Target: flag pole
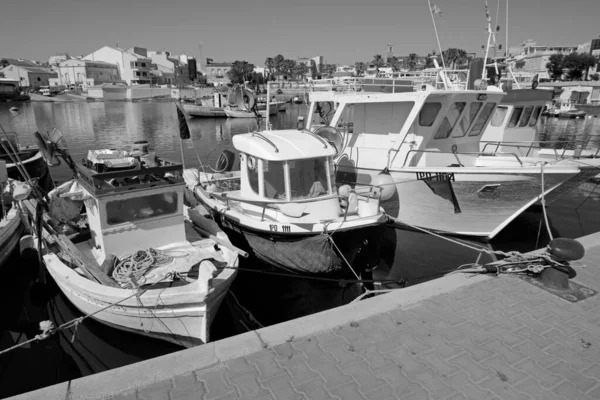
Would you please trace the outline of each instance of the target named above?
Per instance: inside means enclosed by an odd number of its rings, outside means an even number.
[[[435,33],[437,41],[441,59],[444,70],[446,69],[444,58],[437,29],[435,21],[433,12],[431,7],[431,3],[430,0],[428,0],[429,10],[431,15]]]

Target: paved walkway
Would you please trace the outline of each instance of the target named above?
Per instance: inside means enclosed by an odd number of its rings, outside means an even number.
[[[135,385],[136,389],[118,392],[114,400],[187,399],[413,399],[544,399],[600,399],[600,294],[578,303],[570,303],[515,277],[503,275],[497,278],[472,278],[469,283],[433,296],[427,294],[426,283],[418,294],[426,299],[402,305],[390,305],[389,299],[402,296],[400,292],[360,302],[372,304],[369,316],[360,308],[345,307],[301,320],[302,326],[292,322],[243,335],[224,347],[218,343],[210,352],[200,349],[193,359],[174,360],[172,375],[154,371],[152,384]],[[589,249],[575,280],[593,289],[600,290],[600,246]],[[92,398],[100,383],[87,380],[73,381],[74,394],[86,392]],[[300,332],[314,330],[315,334],[290,336],[275,345],[268,344],[276,331],[279,338],[290,326]],[[356,310],[342,325],[333,322],[341,312]],[[450,287],[457,278],[453,275],[440,280]],[[318,326],[305,326],[312,322],[327,325],[325,332]],[[128,379],[116,370],[111,379]],[[59,398],[41,393],[30,398]],[[254,336],[263,346],[249,345]],[[142,365],[136,374],[149,374]],[[158,358],[155,364],[168,368]],[[376,311],[377,301],[383,311]],[[76,394],[69,398],[85,398]],[[197,370],[193,365],[205,365]]]

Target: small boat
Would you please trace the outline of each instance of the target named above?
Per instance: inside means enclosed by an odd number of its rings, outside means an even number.
[[[28,178],[23,177],[15,162],[22,164],[29,177],[33,179],[37,179],[38,185],[43,189],[48,191],[54,188],[54,183],[50,175],[48,166],[38,146],[24,146],[20,145],[17,134],[12,132],[7,132],[5,136],[0,136],[0,160],[5,161],[9,178],[25,182]]]
[[[565,118],[569,119],[574,118],[583,118],[586,116],[586,112],[577,109],[572,101],[563,101],[558,104],[555,104],[546,110],[546,115],[561,118]]]
[[[225,112],[228,118],[256,118],[258,113],[261,117],[266,117],[266,110],[262,110],[255,112],[245,109],[234,106],[230,106],[225,109]],[[274,107],[269,109],[269,116],[277,115],[277,108]]]
[[[215,117],[225,117],[227,116],[224,110],[227,104],[227,95],[219,92],[215,92],[212,99],[203,99],[198,103],[197,101],[193,103],[183,102],[182,105],[183,109],[192,117],[206,117],[210,118]]]
[[[220,168],[212,172],[188,169],[183,172],[187,187],[237,246],[249,252],[269,266],[298,273],[346,277],[364,274],[366,268],[375,266],[379,260],[379,245],[386,217],[379,203],[380,188],[354,192],[346,185],[338,189],[334,184],[332,159],[336,152],[332,144],[306,130],[284,130],[256,132],[235,135],[232,140],[239,157],[229,150],[223,153],[217,164]],[[232,171],[236,159],[240,159],[239,170]]]
[[[28,184],[9,178],[7,182],[3,182],[1,186],[0,218],[0,270],[17,246],[24,230],[21,218],[21,211],[16,205],[17,201],[27,198],[31,190]],[[4,175],[7,173],[4,170]]]
[[[237,272],[239,250],[233,247],[224,233],[211,221],[204,218],[197,211],[183,207],[184,186],[182,165],[156,156],[149,145],[137,143],[126,150],[92,150],[81,165],[75,165],[71,159],[66,163],[72,167],[75,177],[49,193],[48,213],[34,200],[24,200],[23,204],[34,221],[42,224],[44,242],[43,259],[48,271],[64,294],[80,311],[109,326],[189,347],[209,342],[210,325]],[[198,240],[189,235],[190,227],[206,236]],[[62,152],[61,157],[71,158]]]
[[[296,97],[293,98],[292,102],[295,104],[302,104],[303,102],[300,98],[296,96]]]

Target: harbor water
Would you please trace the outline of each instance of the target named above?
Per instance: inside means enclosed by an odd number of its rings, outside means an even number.
[[[162,157],[177,160],[182,159],[175,103],[145,101],[141,102],[98,102],[22,103],[18,112],[8,111],[14,104],[0,102],[0,124],[7,130],[17,132],[21,145],[34,144],[33,134],[35,130],[44,132],[57,128],[62,132],[74,161],[85,158],[89,149],[119,148],[138,140],[150,141]],[[74,331],[67,331],[0,357],[0,398],[9,396],[181,350],[178,346],[113,329],[88,318]],[[438,277],[462,265],[475,262],[480,253],[477,249],[529,251],[547,244],[548,238],[540,208],[531,207],[489,243],[478,243],[455,239],[451,241],[420,232],[388,229],[385,236],[383,260],[375,273],[378,278],[398,280],[399,286],[412,285]],[[31,274],[26,261],[14,254],[10,264],[3,268],[0,289],[0,350],[12,346],[24,337],[33,337],[38,320],[51,319],[57,325],[82,315],[51,283],[43,296],[26,295],[27,279]],[[196,167],[203,163],[214,165],[219,154],[232,146],[231,140],[234,135],[256,130],[258,126],[256,119],[204,118],[189,120],[191,139],[183,142],[183,154],[186,167]],[[577,238],[600,230],[600,189],[591,183],[586,183],[548,208],[553,236]],[[273,305],[282,298],[295,296],[287,287],[279,287],[267,277],[240,273],[233,287],[238,304],[265,326],[298,316],[298,310],[280,310]],[[565,140],[578,135],[590,136],[588,148],[600,147],[600,117],[570,120],[544,118],[538,122],[542,140]],[[307,108],[305,104],[286,104],[287,110],[269,118],[273,128],[295,128],[298,115],[305,115]],[[236,334],[236,329],[230,314],[231,307],[224,305],[217,316],[211,334],[213,340]],[[70,178],[70,171],[62,165],[52,169],[53,180],[62,181]],[[251,280],[259,280],[271,290],[257,290]],[[341,297],[354,295],[349,292],[337,291]],[[349,299],[332,299],[344,303]],[[491,259],[485,254],[482,262]]]

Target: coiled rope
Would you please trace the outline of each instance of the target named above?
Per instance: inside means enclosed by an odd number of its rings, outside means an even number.
[[[139,250],[132,254],[122,259],[115,267],[112,273],[112,277],[119,283],[122,288],[133,288],[135,283],[144,280],[144,276],[150,271],[154,269],[168,264],[173,261],[173,257],[162,251],[151,248],[144,250]]]

